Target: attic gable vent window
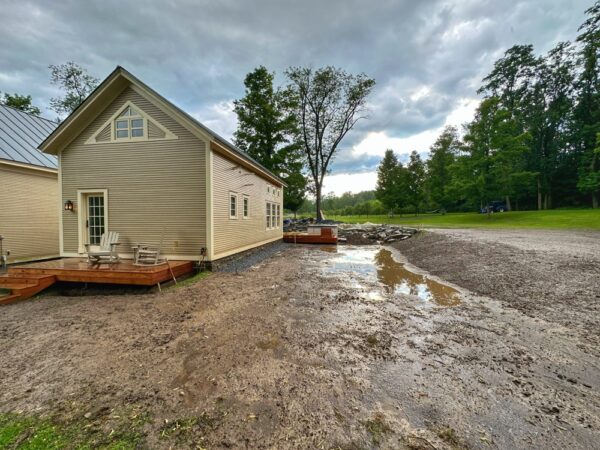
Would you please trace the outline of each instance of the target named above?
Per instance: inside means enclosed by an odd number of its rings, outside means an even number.
[[[138,111],[130,106],[128,106],[115,120],[115,139],[120,140],[145,138],[144,120]]]

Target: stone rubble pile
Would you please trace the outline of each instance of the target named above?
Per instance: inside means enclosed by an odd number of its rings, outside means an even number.
[[[350,244],[360,244],[377,243],[382,244],[387,243],[391,243],[409,238],[418,232],[418,229],[395,225],[380,225],[369,223],[363,224],[338,224],[338,237],[340,242],[346,242]]]

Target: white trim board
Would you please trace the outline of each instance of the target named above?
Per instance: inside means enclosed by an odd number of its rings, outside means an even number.
[[[101,125],[97,131],[86,140],[85,145],[128,142],[147,141],[174,140],[178,139],[178,136],[171,132],[156,120],[154,119],[131,101],[129,100],[124,103],[108,120]],[[130,137],[129,139],[119,139],[115,138],[115,122],[122,112],[129,107],[135,109],[144,121],[144,136],[135,138]],[[149,124],[150,121],[158,128],[165,133],[165,137],[161,138],[148,138]],[[96,137],[105,130],[108,125],[111,129],[109,141],[96,141]]]

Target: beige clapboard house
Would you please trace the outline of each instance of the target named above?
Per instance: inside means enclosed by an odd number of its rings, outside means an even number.
[[[200,259],[204,252],[209,262],[282,239],[282,208],[284,184],[278,177],[168,101],[121,67],[117,67],[100,85],[39,147],[44,152],[58,157],[59,195],[61,199],[60,222],[60,255],[66,257],[82,255],[86,243],[98,243],[102,234],[112,230],[120,234],[120,252],[123,257],[132,257],[132,246],[140,243],[158,245],[162,243],[162,252],[171,259]]]
[[[59,250],[59,230],[57,210],[58,201],[57,162],[54,156],[41,153],[36,147],[57,127],[53,122],[4,105],[0,105],[0,236],[3,236],[3,251],[11,251],[8,261],[12,263],[58,256]]]

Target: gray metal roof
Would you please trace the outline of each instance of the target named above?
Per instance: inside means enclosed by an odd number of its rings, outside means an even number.
[[[5,160],[48,168],[57,169],[57,159],[55,156],[43,153],[37,149],[38,145],[45,140],[58,125],[57,123],[40,117],[35,116],[5,105],[0,105],[0,160]]]

